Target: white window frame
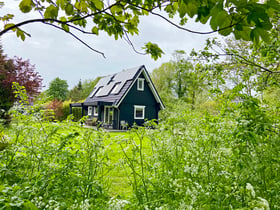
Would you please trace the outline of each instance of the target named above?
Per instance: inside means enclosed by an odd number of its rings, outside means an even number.
[[[92,116],[92,106],[88,106],[88,116]]]
[[[94,107],[93,111],[94,109],[93,114],[94,116],[98,116],[98,107],[96,106],[94,106]]]
[[[145,79],[143,78],[138,78],[137,83],[137,90],[140,91],[144,91],[144,83]],[[141,83],[142,85],[143,86],[140,85]]]
[[[108,114],[108,119],[106,119],[106,110],[109,109],[109,112],[112,111],[112,123],[114,119],[114,108],[111,106],[104,106],[104,123],[106,123],[106,124],[110,122],[108,122],[110,117],[109,116]]]
[[[145,119],[145,107],[147,106],[135,105],[134,106],[134,119]],[[142,116],[141,117],[137,117],[136,114],[137,109],[141,109],[142,111]]]

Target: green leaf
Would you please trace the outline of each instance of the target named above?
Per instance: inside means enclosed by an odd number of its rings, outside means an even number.
[[[181,1],[181,5],[180,3],[178,10],[179,8],[179,13],[181,18],[183,18],[185,16],[186,12],[191,18],[195,16],[193,15],[196,15],[198,11],[198,2],[193,0],[184,0],[186,1]]]
[[[44,14],[45,19],[46,18],[49,18],[56,19],[58,15],[58,7],[53,6],[55,5],[51,5],[48,7],[47,8]]]
[[[268,0],[267,3],[267,5],[276,10],[276,11],[280,11],[280,2],[276,0]]]
[[[34,6],[34,2],[33,4],[32,0],[22,0],[20,4],[19,5],[20,10],[24,13],[27,13],[31,11],[32,10],[32,6]]]
[[[13,19],[14,15],[12,14],[7,14],[2,17],[0,17],[0,20],[4,21],[8,21],[12,19]]]
[[[67,15],[72,15],[73,13],[73,5],[69,3],[68,3],[65,8],[65,11]]]
[[[11,23],[7,23],[9,24],[5,24],[4,29],[7,29],[14,26],[16,24]],[[15,30],[16,29],[12,30],[15,31]]]
[[[71,31],[69,30],[69,26],[65,24],[62,24],[61,27],[67,32]]]
[[[112,7],[111,10],[112,14],[118,14],[118,15],[122,14],[123,10],[123,8],[121,6],[117,5],[116,5]]]
[[[257,44],[259,43],[259,36],[257,32],[257,29],[256,28],[252,30],[250,34],[250,39]]]
[[[186,4],[182,1],[181,2],[181,3],[179,7],[179,10],[180,18],[183,18],[187,12],[187,8],[188,9]]]
[[[88,11],[88,5],[85,1],[81,1],[80,4],[80,8],[81,12],[87,13]]]
[[[99,28],[95,26],[92,28],[92,33],[98,35],[99,33]]]
[[[222,10],[216,14],[213,14],[213,15],[210,22],[211,27],[213,30],[217,30],[219,27],[219,29],[227,26],[230,25],[229,15],[228,14],[225,10]]]
[[[251,40],[250,37],[251,28],[249,27],[242,27],[242,30],[238,30],[236,25],[234,32],[235,37],[237,40],[242,39],[246,41],[250,41]]]
[[[56,0],[56,5],[61,8],[63,9],[66,2],[67,4],[67,1],[63,0]]]
[[[23,31],[19,29],[17,29],[16,33],[17,37],[19,37],[23,40],[21,41],[25,41],[25,35]]]
[[[100,10],[102,10],[104,5],[103,2],[104,1],[96,0],[92,0],[92,1],[97,9]]]
[[[147,42],[143,48],[146,52],[148,54],[150,54],[153,59],[156,60],[162,56],[162,54],[164,54],[162,50],[157,46],[159,45],[149,42],[148,43]]]
[[[270,37],[269,33],[265,30],[261,28],[256,28],[256,31],[259,36],[266,42],[269,42],[270,39],[268,38]]]

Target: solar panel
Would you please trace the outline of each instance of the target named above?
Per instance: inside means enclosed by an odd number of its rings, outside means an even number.
[[[135,75],[139,69],[139,67],[136,68],[125,70],[116,74],[107,76],[100,79],[90,96],[91,97],[95,96],[97,97],[102,96],[106,96],[110,94],[110,93],[114,94],[118,94],[128,80],[132,80]],[[114,91],[111,92],[111,91],[114,87]],[[115,85],[118,83],[118,84],[116,87]]]
[[[105,86],[98,92],[98,96],[105,96],[109,94],[115,83],[113,82],[112,81],[109,85]]]
[[[98,88],[95,94],[95,96],[98,96],[96,97],[101,96],[100,94],[101,90],[102,92],[103,86],[102,86]]]
[[[112,76],[108,76],[101,78],[98,83],[97,83],[95,87],[97,88],[101,86],[106,86],[109,81],[110,81],[111,77]]]
[[[94,88],[92,92],[89,97],[92,98],[95,94],[98,89],[99,88]]]

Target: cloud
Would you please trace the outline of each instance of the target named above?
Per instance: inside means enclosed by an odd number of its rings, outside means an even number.
[[[70,87],[78,83],[79,79],[93,79],[99,76],[111,74],[121,70],[137,66],[144,64],[149,71],[160,66],[162,63],[171,60],[173,51],[178,49],[190,52],[193,48],[201,49],[205,42],[206,38],[216,36],[214,35],[198,35],[185,32],[177,29],[158,17],[149,16],[147,17],[142,17],[139,27],[139,35],[130,38],[136,48],[140,51],[144,44],[150,41],[156,43],[162,48],[165,53],[158,61],[154,61],[150,57],[137,54],[133,50],[124,40],[115,40],[114,37],[110,37],[104,33],[100,33],[99,36],[79,34],[80,38],[95,49],[105,53],[106,59],[90,50],[68,34],[46,25],[39,23],[26,25],[22,28],[33,36],[31,38],[27,37],[24,43],[13,34],[6,34],[2,36],[2,44],[5,52],[9,57],[18,56],[31,61],[36,66],[36,70],[41,74],[44,80],[43,83],[47,87],[50,81],[57,77],[67,80]],[[22,14],[18,9],[19,1],[5,0],[5,8],[1,11],[15,14],[15,22],[40,16],[37,14]],[[191,27],[195,30],[210,30],[208,25],[195,24],[191,19],[190,23],[186,26]]]

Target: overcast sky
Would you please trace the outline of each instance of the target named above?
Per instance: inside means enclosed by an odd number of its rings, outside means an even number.
[[[71,89],[80,80],[93,79],[99,76],[103,76],[115,73],[122,70],[142,65],[145,65],[148,71],[158,68],[162,63],[167,62],[172,58],[172,53],[176,50],[183,50],[189,53],[193,48],[197,50],[202,49],[206,39],[210,37],[218,36],[217,34],[207,35],[198,35],[178,30],[163,20],[157,17],[148,16],[140,19],[139,35],[130,37],[136,49],[141,50],[145,43],[150,41],[156,43],[161,47],[165,54],[161,58],[156,61],[152,60],[149,55],[140,55],[135,53],[125,40],[121,40],[115,41],[114,37],[110,37],[104,33],[100,33],[99,36],[91,35],[79,35],[80,38],[94,48],[105,53],[106,59],[86,47],[69,35],[63,32],[46,25],[39,23],[30,24],[21,28],[32,35],[23,42],[13,33],[4,34],[1,38],[1,42],[5,53],[10,57],[16,56],[28,59],[36,66],[36,71],[39,72],[43,79],[44,89],[48,88],[49,82],[58,77],[67,81]],[[38,13],[22,14],[18,8],[19,0],[4,0],[5,6],[1,10],[0,16],[7,13],[15,14],[14,24],[30,18],[40,17]],[[191,23],[186,26],[192,30],[203,31],[210,31],[210,26]]]

